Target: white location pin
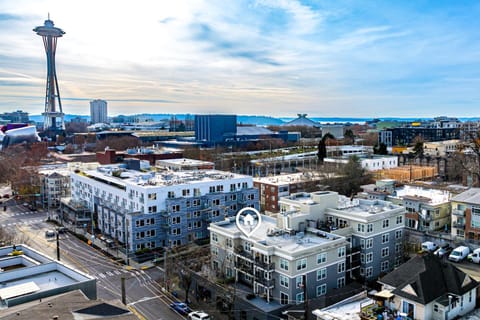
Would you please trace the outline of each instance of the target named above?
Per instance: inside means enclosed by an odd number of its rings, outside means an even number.
[[[236,224],[239,230],[249,238],[260,226],[261,222],[261,215],[257,209],[249,207],[247,207],[242,209],[237,213],[236,218]]]

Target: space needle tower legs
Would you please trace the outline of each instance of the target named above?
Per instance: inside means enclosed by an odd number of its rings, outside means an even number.
[[[43,26],[39,26],[33,29],[33,31],[43,38],[44,46],[47,59],[47,78],[46,85],[45,108],[45,112],[42,114],[44,118],[44,130],[47,136],[54,137],[59,133],[63,133],[65,128],[64,119],[56,72],[55,61],[55,56],[57,43],[57,39],[66,33],[61,29],[54,26],[54,22],[50,20],[50,16],[46,19]]]

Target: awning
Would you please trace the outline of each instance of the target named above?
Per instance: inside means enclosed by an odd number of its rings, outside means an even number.
[[[395,295],[390,292],[392,291],[387,290],[383,290],[375,294],[376,298],[377,297],[388,299],[392,298]]]

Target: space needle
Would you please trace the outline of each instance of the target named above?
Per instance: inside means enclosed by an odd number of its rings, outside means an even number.
[[[53,22],[48,14],[48,19],[45,21],[43,26],[39,26],[33,29],[33,31],[43,38],[44,46],[47,58],[47,78],[46,85],[45,108],[45,112],[42,114],[44,118],[44,130],[47,136],[53,136],[64,131],[65,127],[64,120],[64,115],[62,108],[55,66],[55,56],[57,43],[57,39],[65,34],[63,30],[57,27],[55,27]]]

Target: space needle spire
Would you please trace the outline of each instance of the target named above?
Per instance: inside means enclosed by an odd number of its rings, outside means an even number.
[[[62,29],[55,27],[53,22],[50,18],[50,14],[48,14],[48,19],[45,21],[43,26],[38,26],[32,30],[42,37],[47,58],[47,78],[46,85],[45,110],[43,114],[44,118],[44,130],[48,133],[53,135],[65,129],[64,118],[57,79],[55,63],[55,56],[57,43],[57,39],[65,34],[65,33]]]

